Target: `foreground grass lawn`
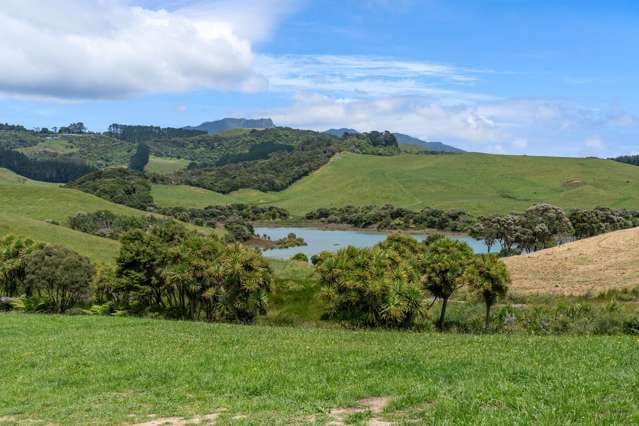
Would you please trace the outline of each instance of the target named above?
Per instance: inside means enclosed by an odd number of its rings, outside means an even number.
[[[635,337],[528,338],[501,336],[473,336],[217,325],[124,318],[43,316],[4,314],[0,316],[0,371],[0,422],[32,420],[62,424],[119,423],[149,420],[148,415],[190,417],[220,411],[219,424],[299,424],[313,416],[317,424],[329,419],[330,408],[351,406],[364,397],[386,396],[394,399],[378,417],[391,422],[447,423],[628,424],[639,423],[639,340]],[[365,412],[345,419],[363,423],[371,415]]]

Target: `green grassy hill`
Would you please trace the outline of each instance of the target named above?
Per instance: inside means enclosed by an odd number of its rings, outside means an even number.
[[[78,212],[88,213],[100,210],[109,210],[119,215],[141,216],[149,213],[113,203],[89,194],[57,185],[29,180],[5,169],[0,169],[0,230],[0,236],[14,234],[45,242],[63,245],[89,257],[93,260],[105,262],[114,260],[119,250],[119,242],[78,232],[66,227],[68,218]],[[211,232],[201,228],[189,225],[189,227],[205,232]],[[52,221],[60,224],[55,226]]]
[[[145,168],[145,172],[156,173],[162,175],[170,175],[178,171],[182,170],[186,168],[190,162],[186,160],[171,158],[166,158],[151,156],[148,163]]]
[[[524,337],[491,335],[479,336],[381,331],[362,331],[222,325],[129,318],[0,314],[0,369],[3,373],[0,403],[0,424],[127,424],[152,421],[176,424],[165,418],[176,416],[192,419],[206,415],[217,416],[218,424],[324,424],[337,420],[350,424],[364,424],[373,419],[401,424],[636,424],[639,420],[639,349],[636,337]],[[337,412],[342,407],[352,407],[356,410]]]
[[[182,186],[154,186],[153,195],[158,205],[202,207],[211,204],[238,202],[277,205],[288,209],[296,216],[317,208],[354,204],[358,205],[390,203],[399,206],[415,209],[426,207],[451,208],[462,208],[474,214],[501,213],[524,209],[537,202],[547,202],[566,208],[606,206],[611,207],[639,208],[639,167],[598,159],[517,156],[474,154],[430,156],[426,155],[404,155],[389,157],[359,155],[350,153],[342,153],[327,165],[281,192],[267,193],[251,190],[243,190],[224,196],[208,191]]]
[[[64,226],[68,218],[78,212],[91,212],[99,210],[108,210],[125,215],[144,215],[144,212],[115,204],[94,196],[75,190],[63,188],[58,185],[33,181],[17,175],[5,169],[0,170],[0,235],[13,234],[28,237],[36,240],[63,245],[87,256],[96,261],[108,262],[113,260],[119,251],[119,242],[97,237],[75,231]],[[61,225],[50,224],[51,220]]]

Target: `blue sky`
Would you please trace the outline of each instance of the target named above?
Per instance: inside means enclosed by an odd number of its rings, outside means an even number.
[[[607,156],[639,152],[639,1],[561,1],[315,0],[136,0],[6,0],[0,13],[0,53],[5,58],[0,65],[0,121],[17,122],[30,127],[62,125],[72,121],[84,121],[92,130],[103,130],[112,122],[183,126],[228,116],[272,117],[277,124],[322,130],[332,127],[353,127],[359,130],[386,129],[453,144],[472,151],[538,155]]]

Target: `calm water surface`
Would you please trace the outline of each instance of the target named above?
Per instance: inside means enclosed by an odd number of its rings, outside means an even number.
[[[335,251],[350,245],[361,248],[370,247],[385,239],[391,233],[356,231],[329,230],[301,227],[258,227],[254,229],[258,235],[267,235],[273,240],[284,238],[290,233],[294,233],[305,240],[308,245],[283,249],[275,249],[264,251],[265,256],[278,259],[287,259],[298,253],[303,253],[310,257],[323,251]],[[467,236],[454,236],[449,238],[467,242],[476,253],[487,253],[487,247],[483,242]],[[418,240],[424,240],[425,235],[413,235]],[[499,251],[498,247],[493,246],[492,251]]]

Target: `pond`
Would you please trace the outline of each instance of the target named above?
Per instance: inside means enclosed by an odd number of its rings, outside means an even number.
[[[286,237],[289,233],[293,233],[305,240],[308,245],[283,249],[277,249],[265,250],[264,256],[277,259],[287,259],[298,253],[303,253],[310,257],[323,251],[336,251],[349,245],[362,248],[372,246],[385,239],[392,232],[373,232],[361,230],[331,230],[303,227],[256,227],[255,230],[258,235],[268,235],[272,241]],[[476,253],[487,253],[487,248],[483,241],[477,240],[468,236],[452,236],[448,238],[467,242]],[[412,235],[418,240],[424,240],[425,234],[420,235]],[[493,246],[492,251],[499,251],[499,247]]]

